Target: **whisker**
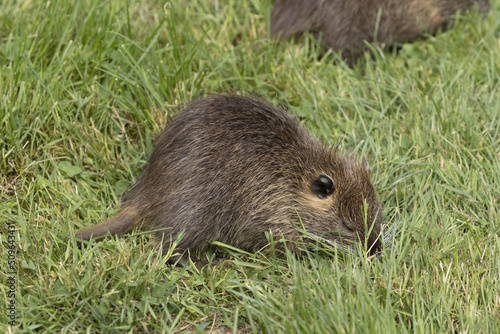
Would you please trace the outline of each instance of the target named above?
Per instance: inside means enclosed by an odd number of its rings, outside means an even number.
[[[384,245],[387,245],[391,243],[401,232],[401,223],[400,216],[398,215],[395,222],[390,226],[388,228],[384,233],[383,236],[383,241]]]
[[[344,244],[337,241],[332,241],[319,236],[311,233],[306,232],[306,236],[314,240],[321,242],[330,246],[334,248],[342,251],[345,253],[351,254],[357,256],[358,252],[356,248],[348,246]]]

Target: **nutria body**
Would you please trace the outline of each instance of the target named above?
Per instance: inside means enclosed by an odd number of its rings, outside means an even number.
[[[347,246],[364,239],[369,229],[368,244],[375,251],[382,247],[378,238],[382,221],[382,209],[370,179],[369,167],[324,146],[309,136],[306,130],[283,110],[254,98],[235,96],[214,96],[194,101],[167,125],[155,143],[155,147],[142,175],[123,198],[122,210],[114,217],[99,225],[77,232],[75,236],[86,240],[110,234],[121,234],[138,227],[148,230],[164,229],[163,253],[167,253],[171,242],[181,231],[186,232],[176,249],[179,254],[195,250],[202,251],[215,240],[249,251],[255,251],[269,244],[265,233],[272,233],[275,240],[282,237],[291,240],[299,240],[300,234],[292,224],[303,225],[308,232],[332,241],[340,241]]]
[[[470,10],[476,5],[480,13],[487,13],[490,7],[488,0],[410,0],[406,1],[396,0],[276,0],[271,16],[271,35],[282,39],[303,34],[309,32],[318,38],[321,33],[321,41],[324,46],[336,52],[342,51],[342,57],[350,62],[366,48],[365,42],[373,43],[377,42],[382,48],[394,43],[411,41],[426,32],[435,33],[439,28],[445,29],[454,14]]]

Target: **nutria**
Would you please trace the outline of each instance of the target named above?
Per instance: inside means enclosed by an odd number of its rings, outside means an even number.
[[[342,56],[347,62],[351,62],[366,49],[366,43],[378,43],[382,48],[397,43],[409,42],[426,32],[435,33],[439,28],[446,29],[454,14],[466,11],[476,7],[480,13],[486,14],[490,8],[488,0],[410,0],[406,1],[396,0],[276,0],[271,16],[271,36],[283,39],[293,36],[299,36],[307,32],[312,33],[317,39],[321,33],[321,41],[324,47],[330,48],[336,52],[343,51]]]
[[[175,249],[182,257],[170,257],[170,263],[187,261],[187,251],[203,251],[215,240],[244,250],[255,251],[267,245],[266,233],[272,233],[274,239],[283,237],[289,240],[298,240],[300,236],[296,226],[301,226],[312,235],[349,247],[355,242],[362,240],[374,251],[380,250],[382,243],[379,239],[382,221],[382,208],[370,179],[369,167],[365,160],[360,163],[327,147],[310,137],[305,129],[282,108],[276,108],[259,99],[248,97],[223,95],[204,98],[192,102],[168,124],[156,141],[155,146],[143,173],[123,198],[121,211],[114,217],[96,226],[75,233],[78,238],[87,240],[108,234],[119,235],[138,227],[148,230],[162,230],[163,254],[167,253],[172,242],[181,231],[186,233]]]

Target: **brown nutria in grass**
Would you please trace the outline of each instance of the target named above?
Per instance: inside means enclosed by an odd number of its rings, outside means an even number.
[[[188,107],[179,113],[160,135],[143,173],[123,198],[122,208],[116,216],[96,226],[75,233],[78,238],[87,240],[108,234],[119,235],[138,227],[147,230],[163,230],[159,233],[163,240],[163,254],[167,253],[171,243],[179,233],[186,232],[176,248],[181,257],[175,256],[170,259],[170,264],[178,260],[183,263],[187,260],[187,251],[204,251],[212,242],[217,241],[248,251],[255,251],[269,244],[265,233],[272,233],[274,239],[300,240],[301,234],[296,227],[301,226],[311,235],[335,242],[342,248],[352,248],[353,242],[364,241],[373,252],[380,250],[382,243],[379,239],[382,221],[382,208],[370,178],[370,170],[365,160],[361,163],[326,147],[308,135],[307,131],[283,109],[274,107],[258,99],[248,97],[223,95],[200,99],[190,103]]]
[[[276,0],[271,16],[271,35],[282,39],[310,32],[317,38],[321,35],[321,41],[324,46],[336,52],[342,51],[342,57],[349,62],[366,50],[366,42],[371,43],[377,42],[382,48],[393,44],[411,41],[424,33],[435,33],[439,28],[446,29],[454,14],[466,11],[476,7],[480,13],[487,13],[490,7],[488,0],[409,0],[405,1],[397,0]]]

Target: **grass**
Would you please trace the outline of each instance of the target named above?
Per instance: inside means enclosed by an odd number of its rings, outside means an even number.
[[[397,51],[377,52],[373,60],[366,56],[353,69],[333,61],[334,55],[323,56],[316,42],[308,37],[299,41],[278,44],[268,39],[269,1],[112,1],[5,1],[0,5],[0,200],[2,281],[0,287],[2,303],[8,303],[8,222],[16,225],[15,298],[17,332],[217,332],[316,333],[433,332],[488,333],[500,332],[500,42],[500,1],[493,0],[490,16],[483,22],[474,14],[457,21],[450,31],[402,47]],[[303,257],[268,258],[258,253],[245,257],[235,252],[234,264],[243,271],[221,269],[199,272],[191,268],[171,268],[152,248],[147,235],[131,235],[79,249],[64,239],[77,229],[97,224],[118,210],[120,196],[138,176],[152,148],[153,139],[184,104],[197,97],[227,89],[236,92],[259,94],[276,103],[286,103],[317,138],[370,161],[373,181],[383,204],[387,225],[401,221],[401,235],[383,251],[383,260],[371,262],[338,254],[310,253]],[[0,315],[0,330],[14,332],[4,311]]]

